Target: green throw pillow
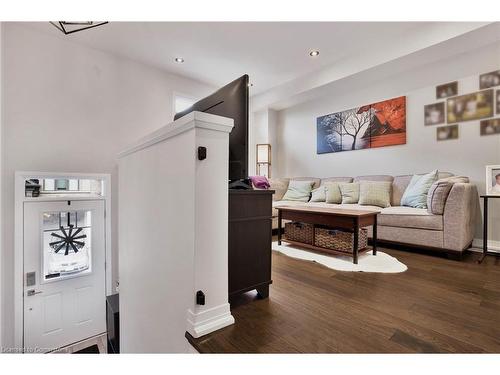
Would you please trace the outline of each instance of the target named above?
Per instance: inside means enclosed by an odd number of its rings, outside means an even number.
[[[438,177],[438,171],[434,169],[431,173],[423,175],[414,175],[411,180],[403,195],[401,199],[401,206],[406,206],[418,208],[427,208],[427,198],[428,192],[433,183],[437,181]]]
[[[341,185],[340,183],[340,188],[342,199],[341,203],[344,204],[353,204],[358,203],[359,197],[359,191],[360,187],[359,183],[342,183]]]
[[[370,205],[385,208],[390,206],[391,191],[392,183],[390,182],[365,182],[360,182],[359,205]]]
[[[314,185],[314,181],[303,181],[291,180],[289,183],[288,189],[284,196],[281,200],[295,201],[308,202],[310,198],[312,187]]]
[[[342,201],[342,197],[339,185],[338,183],[329,183],[325,185],[326,191],[326,203],[336,204],[340,204]]]
[[[312,193],[310,201],[311,202],[325,202],[326,198],[326,186],[321,186],[311,191],[313,192]]]

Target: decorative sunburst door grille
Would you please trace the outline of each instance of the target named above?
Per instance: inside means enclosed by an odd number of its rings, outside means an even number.
[[[92,210],[76,210],[74,211],[45,212],[42,216],[43,222],[43,253],[42,257],[43,265],[42,270],[44,277],[44,281],[55,281],[69,277],[83,276],[92,272]]]
[[[59,232],[63,235],[55,232],[50,233],[52,237],[57,240],[50,243],[49,244],[54,250],[56,254],[61,250],[65,248],[64,254],[66,257],[71,249],[76,253],[85,246],[84,238],[85,240],[87,236],[79,233],[84,229],[82,228],[77,228],[73,234],[74,225],[69,225],[68,233],[62,225]]]

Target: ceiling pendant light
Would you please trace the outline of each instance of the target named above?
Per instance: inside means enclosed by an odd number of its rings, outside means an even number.
[[[51,24],[61,31],[66,35],[96,27],[103,25],[108,23],[108,21],[101,21],[97,22],[93,21],[50,21]]]

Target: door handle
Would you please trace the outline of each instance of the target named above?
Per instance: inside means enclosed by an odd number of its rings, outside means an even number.
[[[33,289],[27,291],[27,296],[33,296],[33,295],[42,293],[42,291],[36,291]]]

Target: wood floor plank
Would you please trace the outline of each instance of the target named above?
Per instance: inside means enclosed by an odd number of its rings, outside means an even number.
[[[272,283],[268,299],[260,300],[255,292],[250,292],[233,300],[231,306],[235,324],[193,341],[193,345],[201,352],[212,353],[452,353],[500,352],[500,261],[488,256],[481,265],[476,262],[480,255],[476,253],[467,253],[463,261],[449,260],[443,257],[423,253],[381,248],[385,252],[397,258],[408,266],[407,272],[396,274],[385,274],[335,271],[313,262],[298,260],[273,251]]]

